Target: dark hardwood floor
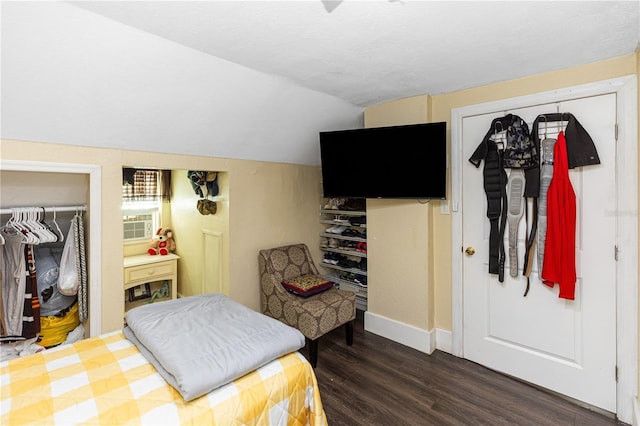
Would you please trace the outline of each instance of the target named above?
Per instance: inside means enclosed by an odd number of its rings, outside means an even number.
[[[595,412],[469,361],[438,351],[429,355],[363,330],[363,314],[360,310],[354,326],[354,345],[346,346],[344,326],[319,339],[318,362],[315,371],[329,425],[555,425],[625,425],[611,417]]]

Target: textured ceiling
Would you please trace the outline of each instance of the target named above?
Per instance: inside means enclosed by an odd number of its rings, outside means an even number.
[[[368,106],[408,96],[423,94],[434,95],[632,54],[640,42],[640,1],[490,1],[361,1],[355,0],[335,1],[308,0],[297,1],[87,1],[70,3],[120,22],[217,57],[286,79],[308,88],[333,95],[359,106]]]

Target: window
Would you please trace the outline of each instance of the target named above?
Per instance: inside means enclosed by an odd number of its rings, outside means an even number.
[[[158,170],[124,168],[123,173],[122,195],[123,201],[123,236],[125,242],[131,242],[151,239],[156,229],[160,228],[160,216],[164,195],[162,189],[164,187],[162,178],[163,172]]]

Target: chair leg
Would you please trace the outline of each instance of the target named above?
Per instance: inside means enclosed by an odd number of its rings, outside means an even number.
[[[353,344],[353,321],[350,321],[345,324],[346,336],[346,342],[349,347]]]
[[[312,339],[307,339],[307,340],[309,347],[309,359],[311,364],[313,368],[315,368],[317,364],[318,346],[318,339],[310,340]]]

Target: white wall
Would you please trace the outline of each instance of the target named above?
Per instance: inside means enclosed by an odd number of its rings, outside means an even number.
[[[292,85],[288,82],[200,52],[61,2],[4,2],[0,4],[2,17],[1,60],[2,138],[91,146],[313,165],[319,165],[318,131],[362,127],[362,109],[337,98]]]

